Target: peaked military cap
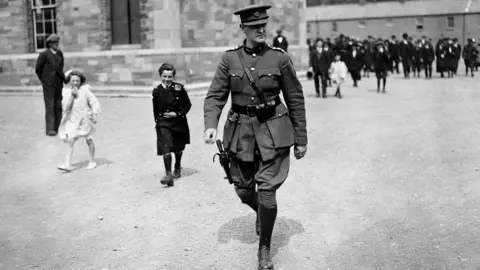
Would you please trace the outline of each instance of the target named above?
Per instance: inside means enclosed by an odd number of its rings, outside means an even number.
[[[60,38],[57,34],[53,34],[49,36],[46,40],[47,43],[54,43],[59,42]]]
[[[268,22],[269,17],[267,14],[267,10],[271,8],[273,6],[269,5],[251,5],[234,12],[234,15],[239,15],[241,20],[241,23],[246,26],[251,26],[255,25],[264,24]]]

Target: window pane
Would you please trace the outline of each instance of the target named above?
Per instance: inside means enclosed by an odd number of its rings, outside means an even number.
[[[39,22],[43,20],[43,13],[40,13],[40,12],[36,10],[35,13],[35,19],[38,23]]]
[[[45,34],[49,35],[53,33],[53,26],[52,22],[46,22],[45,25]]]
[[[43,36],[37,36],[37,49],[41,49],[46,48],[45,43],[45,37]]]
[[[43,23],[42,22],[38,23],[37,21],[36,26],[36,34],[40,34],[44,33]]]
[[[53,11],[50,9],[45,9],[44,12],[45,16],[45,20],[52,20],[53,16],[52,15]]]
[[[50,0],[42,0],[42,5],[49,5],[50,4]]]
[[[54,21],[53,24],[54,33],[57,33],[56,23]]]

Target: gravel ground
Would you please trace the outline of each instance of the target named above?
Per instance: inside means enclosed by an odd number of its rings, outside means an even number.
[[[344,88],[344,100],[314,98],[313,81],[304,82],[307,105],[309,148],[306,158],[298,161],[293,159],[290,176],[278,193],[279,213],[273,237],[274,269],[480,269],[479,198],[480,191],[479,176],[479,79],[460,76],[453,79],[404,79],[396,75],[389,78],[388,94],[377,94],[375,78],[361,80],[359,88],[353,88],[349,81]],[[59,139],[44,136],[44,110],[42,97],[1,97],[0,102],[0,225],[0,269],[256,269],[257,237],[254,230],[255,215],[247,206],[241,204],[218,164],[211,163],[215,148],[202,143],[203,124],[202,97],[192,97],[193,108],[189,115],[192,140],[184,155],[184,176],[172,189],[161,186],[158,181],[163,175],[163,162],[155,153],[155,135],[150,98],[100,98],[105,113],[101,116],[96,136],[98,169],[86,171],[88,152],[84,141],[78,143],[74,155],[75,171],[68,173],[57,172],[56,164],[62,162],[66,147]]]

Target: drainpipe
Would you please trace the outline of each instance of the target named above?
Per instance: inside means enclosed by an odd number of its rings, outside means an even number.
[[[470,6],[472,2],[472,0],[468,0],[468,1],[465,7],[463,15],[463,34],[462,43],[462,47],[465,47],[466,31],[466,16],[469,11]]]

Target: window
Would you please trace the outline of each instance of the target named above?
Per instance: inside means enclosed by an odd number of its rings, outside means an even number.
[[[423,18],[416,18],[416,30],[419,31],[423,31]]]
[[[453,28],[455,27],[455,23],[454,18],[453,16],[449,16],[448,18],[447,16],[447,27],[449,28]]]
[[[393,19],[389,18],[387,18],[386,21],[386,26],[389,27],[393,27],[394,26],[393,21]]]
[[[112,31],[112,42],[114,45],[141,44],[141,28],[140,23],[141,17],[139,0],[116,0],[111,2],[111,9]]]
[[[359,21],[358,24],[358,28],[366,28],[366,22],[364,21]]]
[[[308,7],[319,6],[323,4],[324,4],[322,0],[307,0],[306,2],[306,6]]]
[[[332,22],[332,32],[337,32],[338,31],[338,27],[337,22]]]
[[[31,4],[33,17],[34,37],[35,43],[35,50],[46,49],[46,39],[52,34],[57,33],[56,16],[56,0],[31,0]]]
[[[313,23],[309,22],[306,24],[306,31],[308,34],[311,33],[311,24]]]

